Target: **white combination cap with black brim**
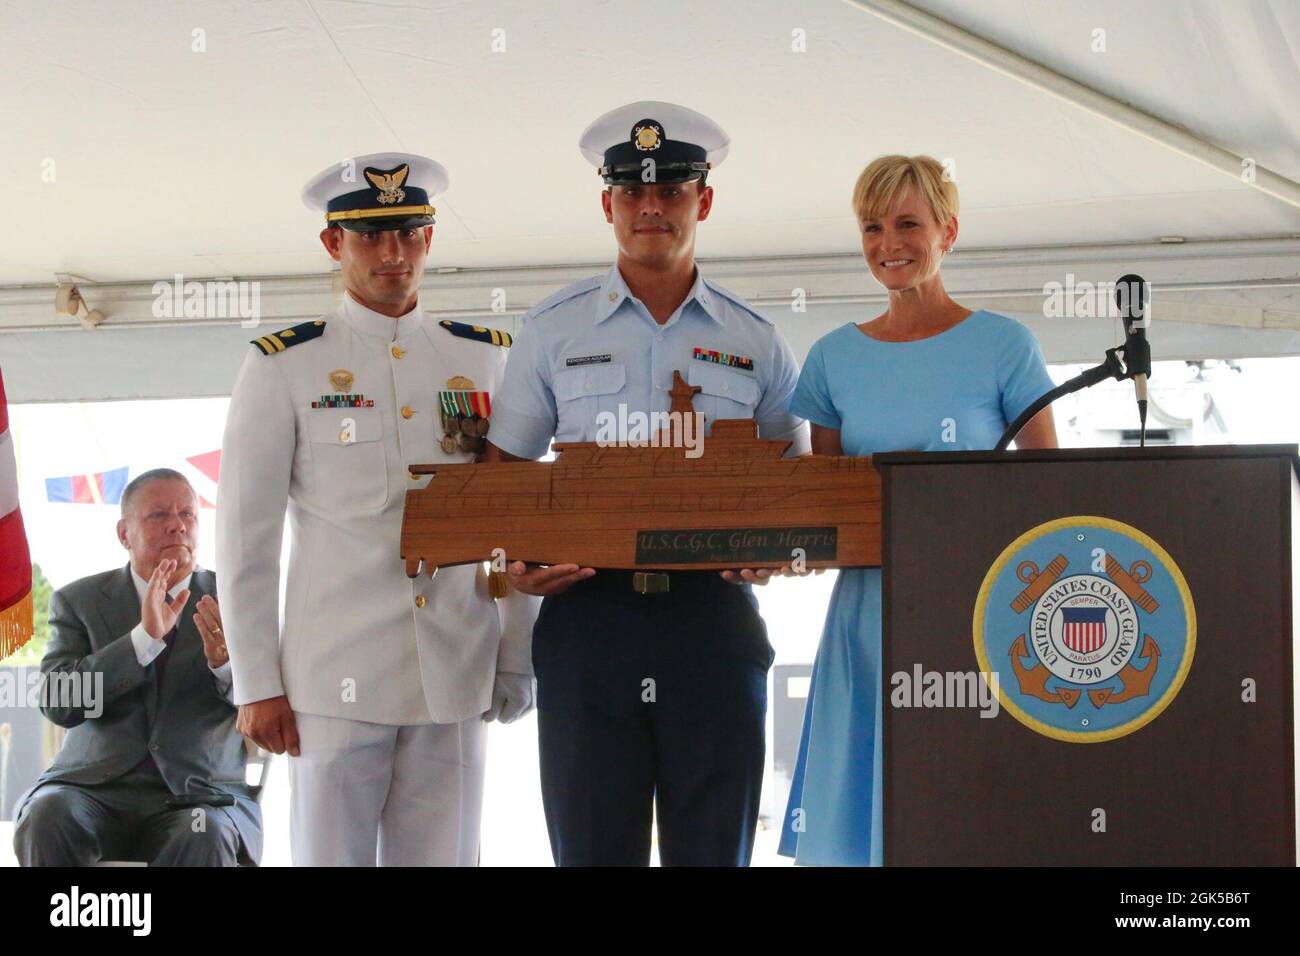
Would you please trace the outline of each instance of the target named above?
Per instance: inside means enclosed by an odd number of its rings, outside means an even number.
[[[611,110],[590,124],[580,137],[579,146],[585,158],[594,165],[605,183],[622,185],[638,183],[674,184],[698,179],[722,162],[729,149],[729,137],[719,125],[701,113],[675,104],[656,101],[640,101]]]
[[[419,155],[390,152],[358,156],[329,167],[311,179],[303,189],[302,198],[307,207],[324,212],[326,225],[337,225],[352,231],[367,232],[415,228],[435,224],[433,197],[446,191],[450,182],[446,169],[435,161]]]

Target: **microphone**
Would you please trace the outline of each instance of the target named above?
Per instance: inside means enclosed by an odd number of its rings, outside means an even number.
[[[1060,397],[1088,388],[1108,379],[1122,381],[1128,377],[1134,380],[1141,427],[1140,444],[1145,447],[1145,436],[1147,405],[1147,380],[1151,373],[1151,355],[1145,332],[1149,287],[1139,275],[1127,274],[1116,282],[1115,300],[1125,324],[1125,344],[1106,349],[1104,363],[1083,371],[1070,380],[1052,388],[1033,402],[1005,429],[996,447],[996,451],[1005,451],[1020,431],[1033,417]]]
[[[1146,339],[1148,286],[1143,278],[1135,274],[1126,274],[1117,281],[1115,295],[1116,303],[1125,326],[1125,342],[1123,353],[1126,368],[1125,376],[1134,380],[1140,423],[1140,445],[1144,447],[1148,399],[1147,390],[1147,380],[1151,372],[1151,356],[1149,343]]]

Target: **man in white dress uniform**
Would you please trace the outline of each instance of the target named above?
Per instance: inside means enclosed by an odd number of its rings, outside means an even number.
[[[241,732],[269,750],[290,755],[292,857],[296,865],[475,865],[478,855],[487,720],[514,721],[532,708],[534,695],[530,644],[535,604],[478,565],[441,568],[433,577],[407,578],[398,548],[405,492],[428,481],[407,469],[416,463],[472,461],[483,450],[491,398],[505,366],[507,333],[423,316],[417,297],[434,224],[432,197],[448,187],[444,167],[421,156],[386,153],[358,157],[320,173],[304,188],[303,201],[326,214],[320,241],[339,264],[346,291],[341,307],[324,317],[255,339],[234,386],[225,432],[218,504],[217,565]],[[280,557],[286,510],[290,529],[290,553],[281,624]]]

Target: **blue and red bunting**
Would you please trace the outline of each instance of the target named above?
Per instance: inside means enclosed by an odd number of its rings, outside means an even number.
[[[120,503],[122,493],[127,483],[129,467],[124,467],[99,473],[45,479],[47,500],[56,503],[83,503],[116,505]]]

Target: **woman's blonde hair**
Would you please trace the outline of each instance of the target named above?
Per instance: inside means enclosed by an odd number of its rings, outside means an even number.
[[[854,187],[852,204],[859,223],[867,219],[881,219],[903,191],[913,186],[941,225],[959,213],[959,199],[956,184],[937,160],[927,155],[907,156],[895,154],[880,157],[872,161],[860,175]]]

